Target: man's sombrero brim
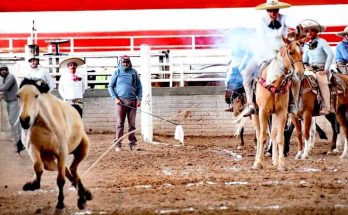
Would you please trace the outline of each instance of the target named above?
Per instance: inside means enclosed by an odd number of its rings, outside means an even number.
[[[343,31],[345,32],[340,32],[336,34],[341,37],[342,37],[348,34],[348,31]]]
[[[85,61],[83,59],[79,58],[78,58],[72,57],[74,58],[69,58],[65,59],[61,62],[59,66],[61,68],[63,68],[67,67],[68,64],[73,62],[77,64],[77,66],[80,66],[85,64]]]
[[[319,32],[324,32],[326,29],[326,27],[322,25],[315,24],[311,24],[307,25],[303,24],[302,26],[304,31],[311,30],[309,29],[314,29],[318,31]]]
[[[278,2],[277,4],[273,5],[272,5],[268,3],[264,3],[259,5],[254,8],[257,10],[264,10],[277,9],[288,8],[292,6],[292,5],[289,4],[284,2]]]

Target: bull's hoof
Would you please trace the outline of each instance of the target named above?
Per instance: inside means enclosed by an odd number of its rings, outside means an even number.
[[[65,207],[64,202],[58,202],[56,206],[57,209],[64,209]]]
[[[86,198],[85,197],[81,197],[78,199],[78,203],[77,204],[79,209],[81,210],[85,209],[86,205]]]
[[[85,194],[84,195],[87,201],[89,201],[93,199],[93,197],[92,193],[88,190],[86,188]]]
[[[31,191],[35,190],[40,189],[40,184],[38,183],[28,182],[23,186],[23,190],[26,191]]]

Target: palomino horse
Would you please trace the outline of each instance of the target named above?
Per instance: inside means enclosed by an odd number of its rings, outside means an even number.
[[[21,108],[19,117],[22,128],[22,134],[26,148],[33,162],[33,166],[35,173],[34,179],[23,186],[24,191],[40,189],[41,176],[44,169],[52,171],[58,171],[57,183],[59,190],[56,208],[60,209],[64,208],[64,198],[63,189],[65,182],[65,177],[67,177],[77,189],[79,197],[77,202],[80,209],[84,208],[87,200],[92,200],[92,193],[84,187],[77,171],[79,163],[87,156],[89,148],[89,141],[87,135],[84,130],[84,126],[81,118],[77,111],[70,105],[59,99],[49,92],[48,85],[40,80],[36,81],[24,79],[20,86],[18,93]],[[74,158],[69,169],[66,167],[68,160],[68,154],[73,154]]]
[[[280,171],[285,170],[284,145],[284,130],[287,118],[287,111],[289,96],[289,88],[291,83],[291,79],[295,78],[299,80],[303,79],[304,69],[302,58],[302,53],[301,46],[302,40],[291,41],[283,37],[283,41],[287,44],[281,48],[276,56],[269,65],[262,69],[256,86],[256,103],[258,106],[259,110],[257,115],[253,115],[253,121],[257,136],[257,151],[253,169],[259,169],[263,168],[264,150],[267,139],[268,120],[271,114],[274,114],[272,118],[271,141],[273,144],[273,150],[272,157],[273,163]],[[272,80],[270,84],[266,84],[266,80]]]
[[[314,129],[311,135],[312,117],[319,115],[319,106],[317,98],[318,88],[317,86],[313,86],[313,90],[310,83],[313,83],[313,85],[317,85],[312,81],[313,79],[309,73],[301,82],[301,87],[302,95],[300,99],[300,108],[297,116],[291,114],[291,119],[295,126],[297,137],[298,147],[298,151],[295,157],[297,159],[307,159],[312,146],[314,143]],[[335,113],[331,113],[325,116],[330,123],[332,128],[333,132],[331,147],[328,153],[332,152],[336,147],[337,134],[339,133],[339,126],[336,120]],[[303,120],[304,126],[304,132],[305,146],[303,149],[303,144],[302,137],[303,135],[302,130],[301,119]],[[317,92],[313,92],[314,89]]]
[[[342,155],[339,157],[342,159],[348,159],[348,123],[347,117],[348,105],[348,75],[343,74],[335,73],[332,78],[332,90],[334,101],[335,112],[337,120],[340,125],[342,130],[345,137],[345,141],[344,148]],[[339,84],[339,80],[343,81],[343,84]]]

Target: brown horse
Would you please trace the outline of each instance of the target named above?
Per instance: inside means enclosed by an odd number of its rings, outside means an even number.
[[[339,157],[342,159],[348,159],[348,123],[347,117],[348,105],[348,75],[343,74],[335,73],[332,78],[332,92],[334,100],[334,104],[335,112],[337,120],[340,125],[342,130],[345,137],[345,141],[344,148],[342,155]],[[343,81],[343,87],[340,83],[339,85],[339,80]]]
[[[291,79],[294,78],[301,80],[304,74],[304,68],[302,60],[302,54],[301,45],[304,40],[299,40],[291,41],[283,37],[285,44],[279,51],[276,57],[272,59],[271,63],[262,69],[256,86],[256,103],[259,109],[257,114],[252,117],[257,136],[257,151],[253,169],[259,169],[263,168],[264,152],[267,139],[268,120],[272,113],[271,141],[273,144],[272,162],[281,171],[286,169],[285,165],[284,150],[284,130],[287,118],[287,111],[289,96],[289,88],[291,83]],[[266,80],[272,80],[271,84],[267,84]]]
[[[24,79],[20,86],[18,93],[21,109],[19,117],[22,128],[22,136],[27,150],[33,162],[33,166],[35,173],[34,179],[23,186],[24,191],[40,189],[41,177],[44,169],[52,171],[58,171],[57,183],[59,190],[56,208],[60,209],[64,208],[64,198],[63,189],[66,176],[78,190],[78,207],[81,209],[85,208],[86,200],[92,200],[92,193],[84,187],[77,171],[79,163],[87,156],[89,147],[89,141],[87,135],[84,130],[83,122],[78,112],[70,105],[59,99],[49,92],[48,85],[44,82]],[[74,158],[69,168],[66,167],[69,154],[73,154]]]
[[[314,130],[311,130],[311,127],[315,125],[312,122],[312,117],[319,116],[319,106],[317,98],[318,88],[317,86],[313,86],[313,90],[311,85],[316,85],[311,74],[307,74],[301,83],[301,89],[302,95],[300,99],[300,108],[298,113],[296,116],[291,113],[291,119],[295,127],[297,137],[298,147],[298,151],[294,159],[307,159],[310,151],[314,143]],[[328,153],[331,153],[336,148],[336,144],[337,136],[339,131],[339,127],[337,123],[336,118],[334,113],[331,113],[325,116],[327,118],[331,125],[333,132],[331,147]],[[305,146],[303,149],[303,143],[302,139],[303,135],[305,140]],[[301,121],[303,121],[304,126],[304,130],[302,133],[302,126]]]

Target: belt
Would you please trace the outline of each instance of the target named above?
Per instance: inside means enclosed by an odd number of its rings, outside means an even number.
[[[66,99],[66,103],[67,102],[75,104],[76,103],[83,104],[82,99],[81,98],[77,98],[75,99]]]
[[[325,65],[319,64],[312,64],[308,66],[310,67],[309,70],[320,71],[324,70]]]

